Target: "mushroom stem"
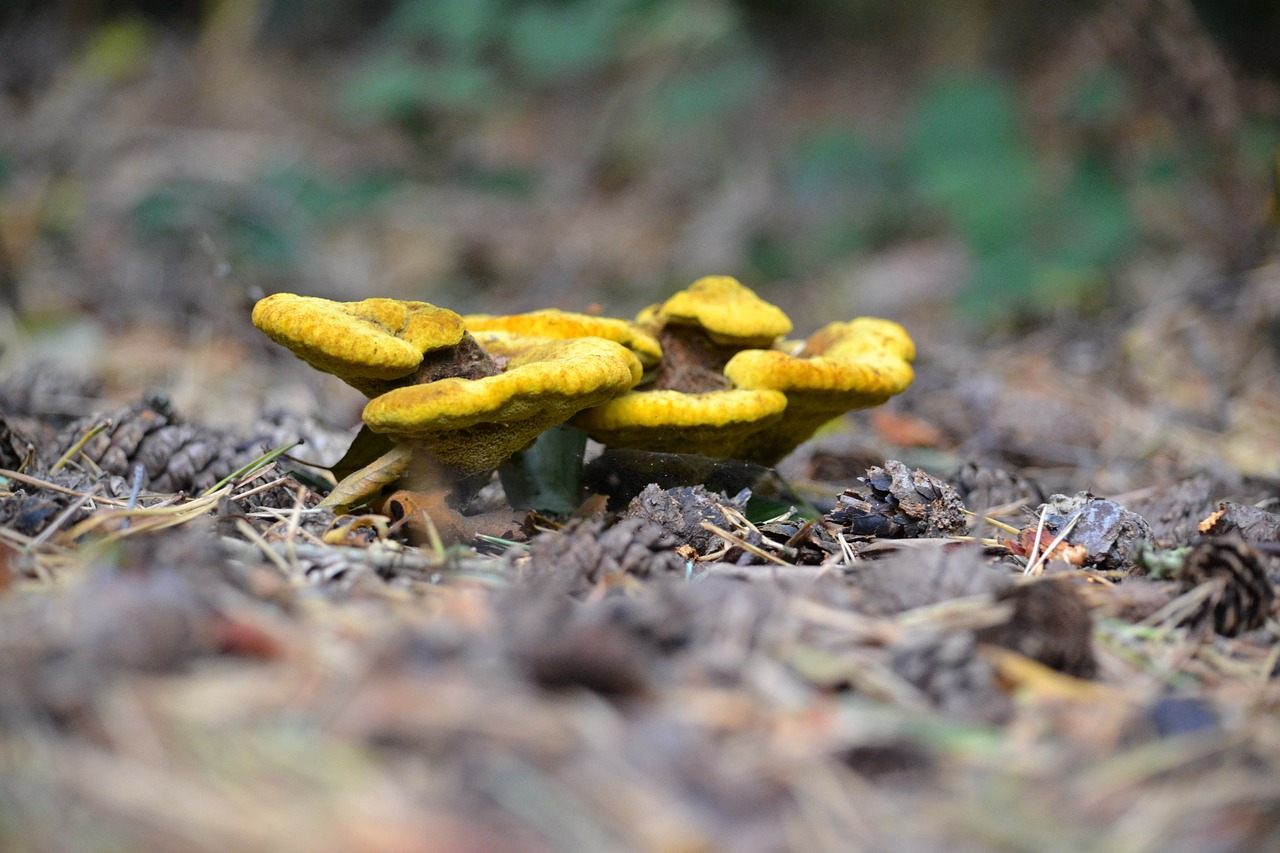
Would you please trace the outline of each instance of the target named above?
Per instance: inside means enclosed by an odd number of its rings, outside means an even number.
[[[668,389],[691,393],[723,390],[731,387],[722,370],[729,360],[741,347],[721,345],[714,342],[707,333],[695,327],[672,324],[663,328],[657,335],[665,354],[649,387],[653,389]]]

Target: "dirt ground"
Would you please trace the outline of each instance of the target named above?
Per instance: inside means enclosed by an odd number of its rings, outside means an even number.
[[[782,281],[752,280],[739,264],[760,211],[780,203],[764,162],[790,128],[827,109],[889,118],[907,79],[872,88],[847,82],[883,78],[884,56],[779,65],[772,90],[737,121],[782,115],[751,141],[698,158],[674,144],[615,186],[591,171],[616,154],[588,120],[609,105],[592,87],[551,90],[535,104],[451,128],[450,157],[525,167],[547,177],[531,195],[506,194],[427,170],[401,132],[335,119],[320,64],[288,61],[213,27],[196,42],[160,34],[135,67],[94,77],[89,59],[59,61],[38,83],[8,83],[3,118],[0,400],[0,849],[15,850],[773,851],[1280,851],[1280,626],[1274,606],[1280,563],[1279,263],[1268,246],[1241,260],[1204,235],[1141,248],[1113,270],[1105,305],[1048,306],[1024,322],[977,325],[956,306],[968,260],[954,233],[920,234]],[[571,514],[517,512],[510,533],[444,544],[392,517],[317,508],[360,419],[361,394],[300,362],[253,328],[249,310],[268,291],[426,299],[462,312],[560,307],[630,317],[702,272],[734,272],[788,312],[802,334],[833,318],[875,313],[904,323],[918,347],[913,386],[884,405],[838,418],[772,469],[728,461],[589,450],[581,508]],[[318,174],[357,174],[371,165],[405,168],[397,185],[358,215],[341,203],[322,220],[280,210],[278,176],[301,163]],[[1259,177],[1231,245],[1257,245],[1268,186]],[[228,254],[244,233],[293,253],[275,267]],[[467,511],[512,510],[496,476]]]

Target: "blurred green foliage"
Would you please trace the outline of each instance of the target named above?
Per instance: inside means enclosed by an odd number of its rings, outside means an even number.
[[[863,254],[900,240],[946,231],[958,234],[970,254],[971,272],[961,292],[959,307],[982,327],[1042,316],[1061,308],[1086,309],[1101,304],[1116,266],[1141,238],[1130,197],[1135,181],[1153,186],[1169,181],[1182,167],[1175,161],[1157,157],[1145,164],[1149,172],[1124,177],[1111,165],[1114,143],[1127,114],[1122,81],[1110,73],[1077,81],[1060,107],[1068,130],[1061,151],[1041,151],[1029,131],[1024,102],[1016,86],[989,75],[954,75],[920,88],[908,106],[903,126],[872,136],[858,125],[822,126],[800,136],[789,154],[785,201],[791,214],[757,234],[750,261],[759,275],[774,278],[802,277],[839,259]]]
[[[249,194],[215,183],[189,180],[166,183],[136,202],[132,211],[133,224],[145,239],[160,242],[172,241],[187,242],[197,235],[211,239],[239,272],[289,272],[300,266],[303,253],[313,248],[325,225],[361,215],[398,186],[402,179],[395,175],[369,174],[338,181],[290,165],[265,171]]]
[[[1052,93],[1053,103],[1029,103],[1027,69],[1064,36],[1063,20],[1082,21],[1089,9],[1066,10],[1048,0],[932,7],[879,0],[350,0],[262,0],[264,41],[286,31],[311,33],[296,45],[332,44],[352,63],[339,99],[349,117],[399,127],[422,145],[411,176],[368,175],[337,181],[293,167],[263,174],[246,196],[215,185],[172,184],[157,189],[134,208],[134,222],[144,235],[179,240],[201,232],[225,243],[231,260],[265,268],[294,268],[328,224],[361,217],[402,180],[435,179],[476,190],[533,200],[542,180],[540,161],[488,159],[464,142],[467,127],[578,95],[601,108],[581,130],[589,191],[619,192],[644,175],[676,168],[687,193],[716,193],[733,180],[734,158],[755,144],[770,157],[768,210],[750,218],[739,273],[754,283],[814,280],[831,267],[910,239],[952,235],[965,245],[970,263],[958,306],[984,327],[1097,308],[1116,296],[1112,285],[1125,258],[1162,236],[1151,220],[1183,207],[1217,178],[1177,127],[1159,128],[1158,115],[1119,68],[1099,60]],[[900,103],[865,123],[834,105],[782,88],[823,71],[822,53],[846,49],[902,58],[903,75],[885,87]],[[85,53],[86,65],[113,79],[128,76],[158,37],[156,30],[127,18],[103,25]],[[1254,123],[1246,128],[1241,154],[1264,174],[1277,129]],[[1235,1],[1209,17],[1225,31],[1244,19]],[[947,26],[971,11],[988,26],[954,33]],[[758,129],[761,103],[778,113],[778,125]],[[976,37],[983,42],[975,53],[948,43]],[[698,201],[672,200],[682,215],[699,209]]]
[[[358,69],[343,95],[350,113],[364,120],[397,122],[415,131],[428,130],[441,119],[479,115],[513,105],[530,94],[560,84],[582,84],[619,69],[631,70],[643,89],[636,110],[657,117],[665,129],[676,129],[724,116],[748,101],[769,78],[763,53],[747,35],[735,6],[726,0],[696,3],[672,0],[399,0],[380,27],[374,55]]]
[[[1048,165],[1039,159],[1026,130],[1016,93],[1009,85],[989,77],[951,79],[926,88],[919,100],[908,136],[907,164],[920,195],[943,213],[964,239],[972,255],[973,271],[963,293],[962,308],[976,316],[998,321],[1064,307],[1079,307],[1104,295],[1110,268],[1138,237],[1131,211],[1118,176],[1108,167],[1103,151],[1078,143],[1064,162]],[[1086,120],[1094,123],[1105,116],[1112,95],[1088,81],[1077,104]]]

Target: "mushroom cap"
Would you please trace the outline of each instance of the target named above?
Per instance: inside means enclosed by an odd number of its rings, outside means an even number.
[[[762,299],[735,279],[727,276],[707,276],[696,281],[686,289],[675,294],[659,306],[643,310],[637,320],[643,323],[695,325],[703,329],[714,342],[721,345],[746,347],[771,346],[775,340],[791,331],[792,323],[780,308]]]
[[[916,348],[904,327],[894,321],[873,317],[861,317],[847,322],[833,322],[811,335],[802,348],[800,355],[824,355],[830,358],[855,359],[868,354],[891,354],[910,362],[915,360]]]
[[[541,432],[565,421],[582,409],[597,406],[631,388],[641,378],[642,368],[637,357],[620,344],[596,336],[558,340],[500,336],[485,344],[494,346],[493,354],[508,359],[505,372],[475,380],[448,378],[429,383],[396,388],[373,399],[366,406],[362,417],[371,430],[401,441],[415,441],[441,463],[465,477],[493,469],[515,453],[527,447]]]
[[[411,374],[423,360],[424,353],[459,344],[466,329],[459,314],[427,303],[375,298],[354,302],[343,302],[280,292],[258,301],[251,316],[256,327],[315,368],[337,376],[370,397],[387,389],[387,382]]]
[[[732,458],[738,456],[740,446],[754,434],[781,418],[788,403],[785,395],[775,390],[729,390],[689,393],[672,390],[633,391],[615,398],[602,406],[584,411],[573,422],[596,440],[607,445],[660,452],[680,452]]]
[[[634,323],[626,320],[550,309],[543,309],[525,313],[512,315],[469,314],[462,318],[470,333],[499,331],[528,336],[557,339],[593,336],[607,339],[625,346],[635,354],[646,369],[656,365],[662,357],[662,350],[658,340]]]
[[[862,318],[846,323],[832,323],[810,338],[802,352],[822,354],[794,356],[779,350],[745,350],[736,354],[725,367],[725,375],[737,387],[771,389],[785,393],[788,403],[782,419],[753,436],[743,458],[772,465],[809,437],[825,422],[850,410],[877,405],[908,388],[915,376],[910,363],[915,354],[914,344],[899,324],[876,318]]]

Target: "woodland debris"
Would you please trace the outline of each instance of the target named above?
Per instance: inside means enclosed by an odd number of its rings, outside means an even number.
[[[1151,530],[1145,519],[1110,500],[1096,497],[1085,490],[1073,496],[1053,495],[1035,514],[1043,519],[1043,530],[1056,536],[1071,526],[1063,541],[1069,545],[1085,548],[1080,565],[1096,569],[1115,571],[1131,571],[1134,567],[1139,550],[1153,539]]]
[[[1065,674],[1080,678],[1092,678],[1098,672],[1091,645],[1092,619],[1084,600],[1077,592],[1073,580],[1053,578],[1010,586],[996,594],[996,602],[1013,604],[1013,614],[1006,622],[977,631],[979,641],[1004,647]]]
[[[876,536],[886,538],[903,538],[934,537],[963,534],[968,529],[968,520],[959,496],[954,487],[919,469],[913,472],[900,462],[889,460],[881,467],[872,467],[860,481],[860,485],[847,489],[839,496],[836,507],[825,518],[851,536]]]
[[[1211,624],[1216,633],[1230,637],[1261,627],[1272,613],[1276,597],[1274,587],[1267,574],[1264,557],[1236,536],[1207,538],[1188,553],[1177,578],[1184,593],[1209,584],[1210,593],[1199,608],[1185,620],[1189,625]]]
[[[1280,543],[1280,515],[1255,507],[1233,501],[1221,501],[1215,511],[1204,517],[1197,526],[1197,532],[1207,536],[1220,536],[1235,534],[1250,543]]]
[[[731,498],[710,492],[702,486],[680,487],[664,490],[652,485],[642,491],[627,508],[622,517],[644,519],[667,531],[675,541],[689,545],[701,556],[712,550],[719,537],[704,527],[704,523],[722,527],[726,524],[725,507],[743,513],[751,493],[746,489]]]
[[[583,592],[599,583],[616,581],[622,575],[645,577],[685,573],[687,560],[675,550],[684,541],[652,518],[637,516],[623,519],[611,527],[597,519],[575,519],[559,530],[542,533],[530,542],[528,562],[522,571],[532,579],[551,579],[576,592]]]
[[[78,443],[99,424],[105,423],[105,427],[89,438],[80,451],[84,457],[110,475],[131,478],[135,464],[143,467],[145,488],[153,492],[180,492],[194,494],[209,488],[233,472],[255,460],[270,448],[186,421],[179,416],[166,395],[152,391],[132,405],[115,410],[105,418],[81,419],[62,429],[52,447],[42,455],[46,466]]]
[[[1012,712],[1012,702],[996,683],[994,667],[979,654],[977,639],[971,630],[939,633],[929,628],[920,628],[906,636],[891,648],[891,665],[894,671],[922,692],[934,706],[944,713],[965,719],[993,723],[1005,721]]]

